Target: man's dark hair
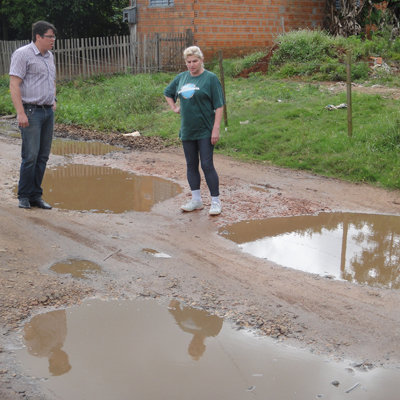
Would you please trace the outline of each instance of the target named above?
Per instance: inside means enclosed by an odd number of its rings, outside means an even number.
[[[44,21],[38,21],[32,25],[32,41],[35,42],[36,40],[36,35],[38,34],[42,37],[49,29],[53,30],[55,36],[57,34],[56,29],[51,23]]]

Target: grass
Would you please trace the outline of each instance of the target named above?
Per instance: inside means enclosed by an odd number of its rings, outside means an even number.
[[[233,77],[244,68],[251,66],[265,54],[260,53],[234,60],[224,60],[225,83],[228,112],[228,126],[221,125],[221,139],[215,148],[217,152],[243,160],[308,171],[325,176],[335,177],[354,182],[364,182],[390,189],[400,189],[400,114],[397,100],[353,92],[353,136],[349,138],[347,130],[347,109],[328,111],[325,107],[330,104],[336,105],[347,102],[346,93],[335,94],[314,80],[319,76],[333,77],[338,70],[334,69],[327,73],[333,64],[343,68],[340,58],[344,52],[335,52],[339,48],[351,48],[360,60],[372,49],[386,48],[387,54],[394,54],[394,46],[400,47],[397,42],[389,44],[380,37],[376,44],[365,43],[357,38],[350,39],[323,37],[309,39],[310,32],[301,32],[285,38],[290,43],[283,46],[285,55],[292,54],[290,62],[281,61],[288,57],[277,52],[275,66],[269,76],[254,74],[247,79]],[[56,123],[74,124],[93,129],[123,133],[137,130],[147,136],[156,135],[165,138],[177,138],[181,118],[168,109],[162,92],[175,74],[159,73],[160,74],[122,75],[107,78],[100,76],[86,81],[81,79],[58,85],[58,105]],[[14,112],[8,89],[8,77],[1,77],[0,82],[0,115]],[[363,82],[370,85],[377,83],[399,86],[399,79],[395,75],[380,75]],[[310,71],[310,63],[325,65],[313,74],[309,73],[303,75],[302,81],[286,79],[293,75],[298,76],[298,70],[292,66],[294,61],[305,70]],[[212,62],[205,67],[218,73],[218,63]],[[300,51],[293,55],[299,43],[304,43]],[[360,80],[365,72],[360,71]],[[312,43],[307,45],[307,37]]]
[[[233,95],[229,105],[230,116],[228,130],[224,132],[218,147],[223,153],[233,155],[239,158],[258,161],[295,169],[307,170],[322,175],[336,177],[356,182],[369,182],[388,188],[400,188],[400,169],[398,161],[398,153],[400,149],[400,128],[398,120],[399,115],[397,101],[364,94],[353,93],[353,136],[349,139],[347,129],[347,109],[328,111],[323,107],[329,104],[346,103],[346,93],[333,95],[327,90],[312,84],[281,82],[265,78],[258,78],[252,81],[241,82],[236,80],[236,87],[240,86],[240,90]],[[250,121],[245,125],[239,122]]]

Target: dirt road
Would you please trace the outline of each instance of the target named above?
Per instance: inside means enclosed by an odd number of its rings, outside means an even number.
[[[0,399],[41,398],[16,366],[12,349],[19,344],[19,335],[25,322],[36,313],[76,304],[88,297],[114,298],[155,297],[161,301],[176,298],[188,305],[209,310],[240,326],[254,328],[257,332],[336,359],[348,358],[358,362],[394,368],[400,366],[400,293],[394,290],[380,289],[332,280],[282,267],[240,252],[236,244],[218,235],[218,229],[224,225],[243,220],[317,213],[321,211],[345,211],[400,215],[400,193],[381,190],[364,185],[356,185],[299,172],[272,167],[265,164],[247,164],[220,156],[216,156],[216,166],[220,176],[223,213],[220,217],[209,217],[207,203],[205,209],[194,213],[182,213],[179,207],[189,198],[183,154],[179,146],[162,150],[129,150],[104,156],[77,155],[69,158],[51,156],[49,166],[73,163],[110,166],[142,175],[154,175],[179,183],[184,189],[182,194],[154,206],[151,212],[130,212],[122,214],[103,214],[61,210],[19,209],[13,190],[18,178],[20,158],[20,139],[8,136],[12,129],[3,124],[0,128],[0,305]],[[105,273],[87,281],[53,273],[50,268],[54,263],[71,258],[90,260],[100,265]],[[169,254],[172,258],[155,258],[144,251],[145,247]],[[253,190],[254,186],[265,190]]]

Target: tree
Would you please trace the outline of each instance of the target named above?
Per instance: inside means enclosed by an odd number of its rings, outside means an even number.
[[[370,15],[375,19],[371,19],[371,23],[373,23],[381,30],[385,28],[391,29],[391,39],[393,39],[399,35],[400,13],[400,0],[388,0],[386,3],[386,8],[383,10],[379,9]]]
[[[329,32],[333,35],[337,35],[347,37],[353,35],[358,35],[361,31],[361,26],[358,21],[358,17],[363,10],[365,2],[359,7],[359,0],[340,0],[340,4],[337,4],[336,0],[327,0],[328,12],[326,16],[326,22]]]
[[[38,4],[33,0],[0,0],[0,21],[2,25],[2,29],[0,33],[0,38],[5,40],[14,39],[26,39],[31,37],[31,26],[35,19],[37,14],[37,8]]]
[[[339,0],[327,0],[327,12],[325,21],[327,29],[334,35],[338,35],[346,37],[353,35],[357,35],[361,33],[362,29],[369,25],[375,26],[379,29],[385,28],[392,30],[392,36],[397,36],[399,31],[400,9],[400,0]]]
[[[123,9],[129,5],[129,0],[17,0],[0,0],[0,20],[2,24],[2,33],[0,37],[5,40],[20,39],[30,39],[32,23],[41,20],[45,20],[51,23],[57,28],[59,38],[71,38],[104,36],[128,34],[129,30],[128,24],[124,23],[122,19]]]

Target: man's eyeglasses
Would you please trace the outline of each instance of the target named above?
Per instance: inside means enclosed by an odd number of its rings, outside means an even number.
[[[55,40],[56,38],[56,36],[52,35],[41,35],[42,37],[46,37],[52,40]]]

